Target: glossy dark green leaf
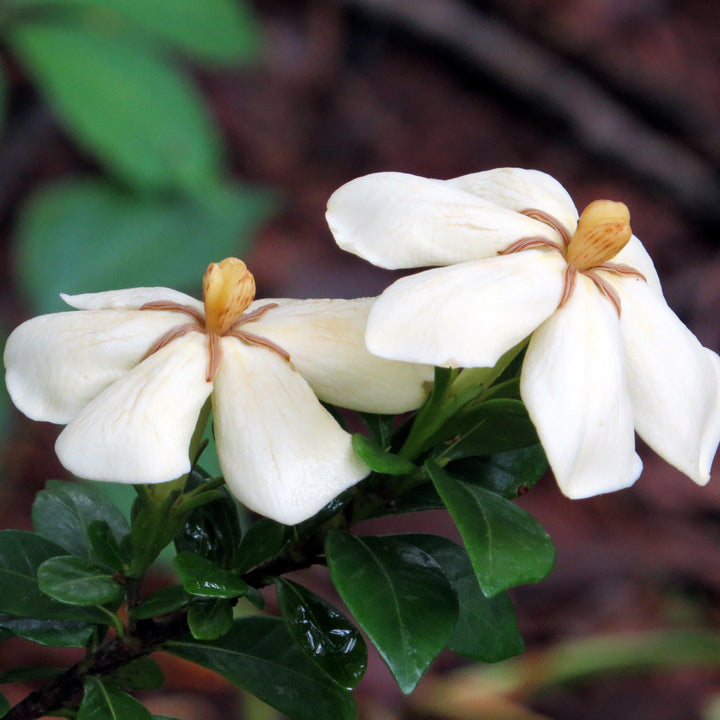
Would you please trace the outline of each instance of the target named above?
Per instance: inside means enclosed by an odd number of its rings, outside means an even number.
[[[149,657],[141,657],[114,670],[109,678],[122,689],[136,691],[147,691],[160,688],[164,684],[165,678],[163,671],[156,661]]]
[[[457,598],[451,583],[440,567],[428,554],[396,537],[356,537],[348,533],[336,531],[328,536],[325,547],[331,577],[342,598],[362,628],[377,648],[404,693],[411,692],[423,674],[448,641],[454,629],[458,614]]]
[[[107,522],[103,520],[92,520],[87,527],[87,540],[91,559],[96,561],[113,571],[118,572],[124,570],[131,560],[130,556],[122,550],[112,530]]]
[[[443,427],[436,440],[446,440],[447,446],[443,448],[440,454],[444,459],[452,460],[465,457],[487,455],[525,447],[538,443],[537,433],[524,405],[520,400],[506,399],[494,399],[470,406],[457,414]]]
[[[88,606],[110,604],[119,604],[124,595],[123,587],[105,570],[85,559],[75,556],[61,556],[51,558],[42,563],[38,570],[38,584],[41,591],[59,601],[75,605]]]
[[[0,611],[13,615],[48,620],[76,620],[95,623],[108,623],[108,617],[103,611],[92,608],[72,607],[53,600],[39,590],[37,577],[38,569],[42,563],[50,558],[65,555],[66,551],[58,545],[35,533],[17,530],[0,531]]]
[[[460,655],[479,662],[498,662],[523,652],[524,645],[518,629],[514,608],[507,594],[503,593],[491,598],[486,598],[481,591],[470,560],[464,548],[445,538],[432,535],[409,534],[400,536],[408,542],[422,549],[435,559],[452,582],[458,596],[459,608],[458,622],[448,644],[449,648]]]
[[[246,4],[235,0],[203,0],[201,4],[193,0],[87,0],[4,0],[8,8],[29,8],[67,11],[63,18],[66,22],[75,21],[76,25],[92,27],[101,21],[116,34],[131,35],[141,32],[147,33],[202,61],[225,63],[242,61],[253,57],[259,46],[259,28]]]
[[[194,510],[188,518],[182,530],[175,539],[175,547],[178,552],[186,551],[194,553],[225,569],[234,568],[237,562],[237,552],[241,537],[241,533],[237,506],[231,494],[224,487],[213,491],[220,493],[221,497]],[[203,481],[198,480],[195,484],[188,484],[185,490],[191,490]],[[198,473],[192,473],[191,477],[199,478]]]
[[[285,542],[286,527],[281,524],[267,518],[261,518],[248,528],[242,538],[238,551],[238,571],[244,572],[271,559],[280,552]]]
[[[222,636],[230,630],[233,620],[233,610],[231,600],[223,598],[212,598],[214,599],[201,600],[193,602],[188,609],[188,625],[194,638],[201,640],[213,640]]]
[[[142,704],[126,693],[118,689],[111,683],[93,676],[87,676],[84,683],[84,695],[78,711],[77,720],[152,720],[152,715]]]
[[[514,498],[530,489],[540,480],[547,468],[547,461],[543,448],[539,443],[528,447],[482,457],[466,458],[452,462],[447,467],[448,472],[454,476],[469,483],[486,489],[508,498]]]
[[[370,431],[374,439],[383,447],[389,447],[392,436],[395,416],[391,415],[368,413],[359,412],[358,414],[363,422]]]
[[[229,633],[214,641],[201,642],[190,638],[167,641],[163,647],[167,651],[215,671],[294,720],[317,720],[322,717],[336,720],[354,720],[356,712],[352,696],[341,689],[311,663],[293,641],[281,619],[261,616],[236,619]]]
[[[139,620],[152,618],[168,614],[182,607],[188,603],[191,597],[181,585],[170,585],[162,588],[156,592],[141,604],[131,609],[131,613],[132,617]]]
[[[25,22],[12,25],[6,36],[23,65],[47,97],[63,124],[83,148],[97,156],[110,171],[129,183],[145,189],[164,189],[180,187],[200,187],[220,172],[220,143],[199,93],[180,69],[146,44],[105,32],[100,25],[75,27],[70,24]]]
[[[325,600],[302,586],[284,578],[276,578],[276,584],[278,601],[285,624],[301,650],[326,674],[340,686],[351,691],[362,678],[367,666],[367,649],[359,631],[343,614]]]
[[[555,550],[550,538],[535,519],[510,501],[494,493],[456,479],[433,463],[429,461],[426,466],[440,495],[455,521],[473,565],[480,586],[487,597],[491,597],[508,588],[525,583],[537,582],[547,576],[554,564]]]
[[[39,666],[29,666],[13,669],[0,674],[0,685],[5,684],[30,681],[49,678],[56,677],[64,672],[66,668],[46,666]]]
[[[404,475],[409,473],[416,469],[416,466],[410,461],[398,455],[388,452],[376,441],[361,434],[357,433],[352,436],[353,446],[356,452],[363,461],[372,469],[380,473],[388,475]]]
[[[67,309],[59,298],[59,292],[71,294],[106,290],[110,288],[152,286],[198,289],[203,269],[211,262],[246,251],[260,222],[267,217],[272,205],[268,194],[240,184],[214,185],[205,189],[200,199],[171,195],[139,197],[99,180],[71,180],[45,186],[28,201],[20,217],[18,232],[18,268],[24,291],[38,310],[43,312]],[[75,261],[76,257],[83,257],[82,264]]]
[[[17,617],[3,612],[0,616],[0,627],[8,630],[17,636],[38,644],[54,647],[83,647],[90,638],[94,629],[93,625],[77,621],[44,620],[35,618]]]
[[[186,591],[191,594],[203,597],[220,598],[232,598],[244,595],[248,590],[248,585],[237,575],[215,565],[204,558],[189,552],[181,552],[173,560],[173,565]]]
[[[75,555],[88,556],[89,552],[87,534],[88,525],[93,521],[106,521],[115,538],[119,539],[129,531],[128,522],[121,512],[97,488],[73,483],[57,481],[49,481],[43,490],[37,493],[32,510],[33,525],[36,532],[46,537],[64,548],[68,552]]]

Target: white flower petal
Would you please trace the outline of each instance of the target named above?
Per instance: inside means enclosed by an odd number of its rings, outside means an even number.
[[[383,357],[449,367],[492,367],[503,353],[525,338],[555,311],[562,293],[565,263],[558,252],[544,250],[527,250],[516,253],[427,271],[398,280],[383,293],[373,306],[368,322],[366,340],[369,351]]]
[[[189,445],[201,409],[212,389],[212,383],[205,381],[208,357],[205,335],[191,333],[177,339],[151,356],[96,397],[61,433],[56,443],[56,451],[62,464],[75,475],[88,479],[132,483],[153,483],[173,480],[190,470]]]
[[[353,180],[335,191],[328,202],[327,221],[338,245],[378,266],[393,269],[453,264],[493,256],[521,238],[536,236],[557,240],[559,236],[549,226],[439,180],[428,179],[401,173],[378,173]]]
[[[304,379],[273,351],[245,345],[234,338],[222,338],[223,357],[216,377],[213,404],[217,447],[223,474],[233,494],[252,510],[285,524],[295,524],[312,516],[337,495],[367,475],[369,470],[354,453],[350,437],[321,405]]]
[[[634,450],[633,414],[628,391],[619,324],[614,306],[584,276],[580,276],[570,300],[533,334],[523,365],[521,377],[521,394],[536,428],[559,486],[569,498],[581,498],[620,489],[631,485],[639,475],[643,465]]]
[[[375,298],[363,298],[354,300],[328,299],[287,301],[280,307],[270,311],[259,320],[242,327],[248,331],[270,339],[289,352],[293,366],[307,381],[321,400],[344,407],[361,411],[393,414],[415,409],[425,401],[433,376],[433,367],[382,359],[369,353],[365,346],[364,337],[368,314]]]
[[[7,342],[4,355],[8,391],[15,405],[31,419],[66,424],[92,399],[136,364],[157,338],[174,326],[185,322],[184,316],[176,313],[151,311],[73,311],[36,317],[22,324],[12,332]]]
[[[446,181],[450,185],[492,202],[502,207],[518,212],[529,209],[538,209],[548,213],[556,218],[572,233],[577,225],[578,212],[570,196],[563,186],[550,175],[536,170],[516,168],[498,168],[482,172],[470,174]]]
[[[622,278],[620,286],[622,302],[621,326],[627,361],[629,385],[638,433],[658,454],[699,484],[705,484],[709,479],[710,466],[720,439],[720,389],[717,376],[718,356],[706,349],[657,294],[643,282]]]
[[[188,295],[172,289],[161,287],[146,287],[73,295],[61,294],[61,298],[72,307],[83,310],[136,310],[146,303],[163,301],[189,305],[204,313],[204,307],[202,302]]]
[[[632,236],[627,245],[610,262],[615,263],[626,264],[642,273],[645,277],[648,284],[656,293],[662,295],[662,290],[660,281],[652,259],[640,241],[636,236]],[[611,273],[606,273],[605,276],[611,281],[618,276]]]

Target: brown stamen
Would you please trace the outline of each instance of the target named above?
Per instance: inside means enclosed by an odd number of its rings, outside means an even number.
[[[194,318],[200,325],[205,326],[205,319],[202,313],[197,309],[191,306],[173,302],[171,301],[154,301],[146,303],[140,307],[140,310],[163,310],[181,312]]]
[[[226,336],[231,336],[239,339],[242,341],[252,345],[261,346],[271,350],[275,352],[286,361],[290,362],[290,355],[286,350],[269,339],[244,331],[233,331],[226,332]]]
[[[266,314],[270,310],[279,307],[278,303],[270,303],[240,317],[233,325],[230,329],[233,330],[238,327],[249,322],[251,322],[260,318]]]
[[[532,208],[529,208],[518,212],[526,216],[544,223],[554,229],[560,234],[564,248],[567,248],[570,243],[571,235],[566,226],[551,214],[541,210]]]
[[[186,323],[175,327],[167,331],[154,342],[140,360],[141,362],[170,343],[172,341],[192,331],[204,332],[203,328],[191,323]]]
[[[505,249],[498,252],[498,255],[506,255],[511,254],[525,250],[542,247],[548,247],[562,253],[564,248],[557,242],[538,236],[534,236],[521,239],[513,243]]]

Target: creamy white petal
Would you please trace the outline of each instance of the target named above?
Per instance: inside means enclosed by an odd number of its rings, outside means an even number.
[[[570,498],[582,498],[630,486],[640,475],[642,464],[634,449],[633,414],[628,391],[620,328],[614,306],[598,292],[590,280],[580,275],[572,298],[533,334],[523,365],[521,377],[521,396],[535,425],[560,489]]]
[[[337,495],[367,475],[369,470],[354,453],[350,437],[321,405],[304,379],[276,354],[263,349],[245,345],[235,338],[222,338],[223,357],[215,382],[213,405],[217,448],[223,474],[233,494],[252,510],[285,524],[295,524],[312,516]]]
[[[367,317],[375,298],[363,298],[354,300],[326,299],[286,301],[281,307],[270,311],[256,322],[249,323],[242,328],[271,340],[289,352],[293,366],[307,381],[321,400],[355,410],[393,414],[415,409],[426,399],[433,376],[433,367],[383,359],[367,352],[364,339]]]
[[[338,245],[378,266],[393,269],[453,264],[493,256],[521,238],[537,236],[558,240],[557,233],[544,224],[439,180],[428,179],[406,174],[389,172],[370,175],[353,180],[335,191],[328,202],[327,221]]]
[[[74,295],[61,294],[61,298],[72,307],[83,310],[136,310],[146,303],[163,301],[189,305],[204,313],[204,307],[202,302],[186,294],[172,289],[161,287],[144,287]]]
[[[189,445],[201,409],[212,389],[212,384],[205,380],[208,358],[206,337],[195,332],[174,340],[114,383],[87,405],[60,434],[56,443],[56,451],[62,464],[75,475],[88,479],[132,483],[155,483],[174,479],[189,471]]]
[[[529,209],[539,209],[552,215],[564,225],[572,233],[577,225],[578,212],[569,194],[561,184],[551,176],[538,170],[515,168],[498,168],[466,175],[445,182],[450,185],[492,202],[504,208],[518,212]]]
[[[527,250],[518,253],[429,270],[398,280],[385,291],[375,303],[369,316],[366,339],[369,352],[393,359],[452,367],[492,367],[503,353],[525,338],[555,311],[563,289],[565,263],[558,252],[543,250]]]
[[[622,301],[621,326],[627,361],[630,393],[634,409],[636,428],[641,437],[662,457],[700,485],[709,481],[710,466],[720,439],[720,390],[717,377],[718,360],[716,354],[705,349],[662,299],[644,283],[623,279],[620,285]]]
[[[657,293],[662,295],[662,291],[660,281],[652,259],[640,241],[636,236],[632,236],[627,245],[610,262],[626,264],[642,273],[645,277],[649,286]],[[611,272],[604,274],[611,282],[614,276]]]
[[[16,406],[31,419],[66,424],[91,400],[109,385],[137,364],[156,339],[176,325],[188,321],[186,317],[176,313],[152,311],[71,311],[36,317],[22,324],[12,332],[7,342],[4,354],[8,392]]]

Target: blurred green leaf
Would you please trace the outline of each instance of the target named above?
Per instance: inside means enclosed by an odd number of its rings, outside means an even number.
[[[181,552],[173,560],[173,565],[186,591],[194,595],[211,598],[232,598],[245,595],[250,587],[239,576],[215,565],[208,560],[204,558],[189,552]]]
[[[0,717],[4,716],[8,713],[10,709],[10,705],[8,701],[4,695],[0,694]]]
[[[66,308],[58,296],[60,292],[71,294],[129,287],[158,286],[199,289],[202,275],[209,263],[246,251],[258,225],[267,215],[271,205],[268,194],[239,185],[219,185],[207,191],[201,199],[173,197],[139,198],[98,180],[69,180],[40,190],[27,204],[20,219],[17,256],[18,272],[23,289],[38,311],[45,312]]]
[[[5,0],[6,7],[56,11],[48,18],[57,18],[57,9],[69,11],[63,19],[76,21],[79,26],[106,26],[117,33],[123,32],[129,34],[141,29],[191,55],[202,61],[224,63],[238,62],[252,58],[259,48],[259,27],[247,4],[237,0],[122,0]],[[124,27],[123,21],[132,23],[131,27]]]
[[[131,557],[121,549],[108,523],[104,520],[93,520],[87,526],[87,537],[91,558],[113,571],[121,571],[130,563]]]
[[[278,601],[285,624],[299,647],[321,670],[340,686],[349,691],[353,689],[363,677],[367,666],[367,649],[359,631],[343,614],[325,600],[298,584],[283,578],[276,578],[276,584]]]
[[[486,456],[460,459],[449,464],[446,469],[453,476],[471,484],[476,485],[508,498],[514,498],[531,488],[540,480],[547,468],[547,459],[540,443],[523,448]]]
[[[201,640],[214,640],[225,634],[230,630],[233,620],[233,612],[231,600],[223,598],[216,598],[212,599],[193,601],[188,610],[188,625],[194,638]]]
[[[357,432],[352,437],[353,447],[360,458],[373,470],[386,475],[405,475],[415,470],[416,466],[409,460],[386,450],[375,440]]]
[[[33,526],[36,532],[58,544],[71,554],[88,556],[89,552],[87,533],[89,524],[93,521],[105,521],[117,541],[129,532],[129,526],[126,518],[98,489],[73,483],[58,481],[48,481],[44,489],[37,494],[32,509]]]
[[[130,613],[132,617],[138,620],[151,618],[164,615],[172,612],[186,605],[190,601],[190,596],[181,585],[169,585],[160,589],[152,595],[140,605],[131,609]]]
[[[458,622],[448,644],[449,648],[460,655],[478,662],[497,662],[521,653],[525,647],[518,628],[514,609],[508,595],[504,593],[489,599],[484,596],[480,588],[470,560],[464,548],[445,538],[432,535],[408,534],[400,537],[428,553],[440,566],[452,582],[458,596],[459,608]]]
[[[423,674],[448,641],[454,629],[458,614],[457,598],[449,579],[431,556],[397,537],[356,537],[348,533],[336,531],[328,535],[325,546],[328,564],[333,582],[343,600],[378,650],[404,693],[411,692]]]
[[[39,590],[37,577],[38,569],[42,563],[50,558],[65,555],[66,551],[58,545],[35,533],[17,530],[0,530],[0,612],[23,617],[33,617],[45,620],[75,620],[94,623],[108,623],[109,619],[103,611],[92,608],[73,607],[54,601]]]
[[[235,567],[241,535],[237,503],[225,487],[214,490],[222,496],[193,510],[181,531],[175,539],[175,546],[178,552],[188,551],[204,557],[216,565],[228,569]],[[207,481],[196,472],[192,472],[185,487],[186,492],[192,491]]]
[[[81,146],[99,158],[110,171],[128,183],[143,189],[201,188],[221,172],[220,143],[206,110],[203,99],[182,71],[140,42],[129,42],[91,26],[93,32],[87,27],[45,23],[12,24],[5,37],[27,70],[47,97],[65,126]]]
[[[2,65],[0,65],[0,135],[4,130],[5,120],[7,108],[7,97],[8,91],[6,74]]]
[[[267,518],[261,518],[248,528],[242,538],[238,551],[238,572],[244,572],[274,557],[284,545],[286,530],[285,526]]]
[[[246,690],[294,720],[317,720],[322,717],[337,720],[355,720],[356,712],[352,696],[341,689],[311,663],[294,643],[287,629],[279,618],[257,616],[235,620],[229,633],[216,640],[203,642],[190,638],[166,641],[162,649],[215,671],[233,683]]]
[[[110,683],[93,676],[87,676],[84,682],[84,695],[78,711],[77,720],[152,720],[152,715],[142,704],[129,695],[115,687]]]
[[[551,539],[535,519],[510,501],[494,493],[458,480],[429,460],[425,465],[440,495],[455,521],[473,565],[480,586],[487,597],[491,597],[508,588],[525,583],[537,582],[547,576],[554,564],[555,552]]]
[[[90,638],[94,629],[92,625],[78,621],[45,620],[33,618],[17,617],[2,612],[0,616],[0,627],[7,629],[17,636],[38,644],[54,647],[83,647]]]
[[[123,589],[111,574],[84,558],[73,556],[60,556],[51,558],[42,563],[38,569],[38,579],[39,589],[46,594],[62,602],[85,607],[94,605],[119,604],[123,596]]]
[[[0,675],[0,684],[31,681],[31,680],[44,679],[58,676],[64,672],[66,668],[46,666],[28,666],[7,671]]]
[[[153,690],[159,688],[164,684],[165,678],[163,671],[156,661],[149,657],[141,657],[114,670],[109,677],[123,689],[137,691],[144,691]]]

